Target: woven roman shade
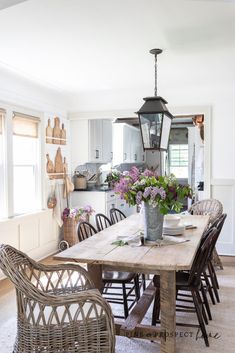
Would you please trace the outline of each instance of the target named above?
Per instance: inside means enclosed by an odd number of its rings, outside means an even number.
[[[14,135],[27,137],[38,138],[38,128],[40,120],[39,118],[32,116],[14,112],[13,117],[13,133]]]

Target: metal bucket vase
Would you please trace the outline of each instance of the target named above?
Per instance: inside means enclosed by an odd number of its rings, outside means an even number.
[[[153,241],[159,240],[163,239],[162,235],[163,229],[163,217],[164,217],[160,212],[159,208],[148,204],[149,203],[144,203],[144,236],[146,240]]]

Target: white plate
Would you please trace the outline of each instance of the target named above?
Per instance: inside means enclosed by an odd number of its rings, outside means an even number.
[[[172,236],[176,235],[180,235],[184,233],[185,227],[186,226],[181,225],[180,226],[172,228],[170,227],[163,227],[163,234],[166,235],[172,235]]]
[[[183,235],[184,231],[179,232],[181,231],[179,231],[174,233],[164,232],[163,230],[163,235],[172,236],[176,236]]]
[[[181,223],[182,224],[177,225],[179,226],[174,227],[170,227],[163,224],[163,229],[171,231],[176,231],[180,230],[185,229],[185,225]]]

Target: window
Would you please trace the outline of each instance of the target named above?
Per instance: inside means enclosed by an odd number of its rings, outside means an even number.
[[[17,113],[14,113],[13,118],[13,211],[14,215],[30,212],[34,211],[40,207],[39,196],[39,138],[38,134],[39,124],[39,119]]]
[[[172,173],[178,178],[188,178],[188,144],[173,144],[169,145],[169,163],[170,173]]]
[[[5,114],[5,111],[0,109],[0,218],[2,218],[6,217],[6,194],[5,190],[4,165],[4,131],[3,127]]]

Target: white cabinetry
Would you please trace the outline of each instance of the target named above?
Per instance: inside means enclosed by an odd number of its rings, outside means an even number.
[[[88,162],[101,162],[103,159],[102,141],[103,137],[102,128],[102,120],[89,120],[88,123]]]
[[[113,153],[114,151],[113,160],[113,166],[121,163],[141,163],[145,161],[145,154],[143,150],[140,130],[134,127],[124,123],[117,123],[113,125]]]
[[[71,147],[72,145],[71,158],[72,170],[74,170],[79,164],[83,164],[88,162],[99,163],[106,163],[111,162],[112,158],[112,121],[108,119],[106,120],[93,119],[91,120],[72,120],[70,124],[71,134]]]
[[[125,201],[120,199],[113,191],[73,191],[71,198],[72,207],[79,207],[84,206],[88,204],[92,206],[95,210],[95,214],[97,213],[101,213],[105,214],[110,219],[110,212],[109,214],[111,208],[117,208],[121,210],[126,216],[128,216],[136,212],[136,207],[130,207]],[[90,221],[93,225],[95,224],[94,217],[91,217]]]
[[[112,128],[113,125],[111,120],[102,120],[102,145],[103,157],[103,161],[107,162],[111,162],[113,157],[112,140],[113,135],[112,134],[113,131]]]

